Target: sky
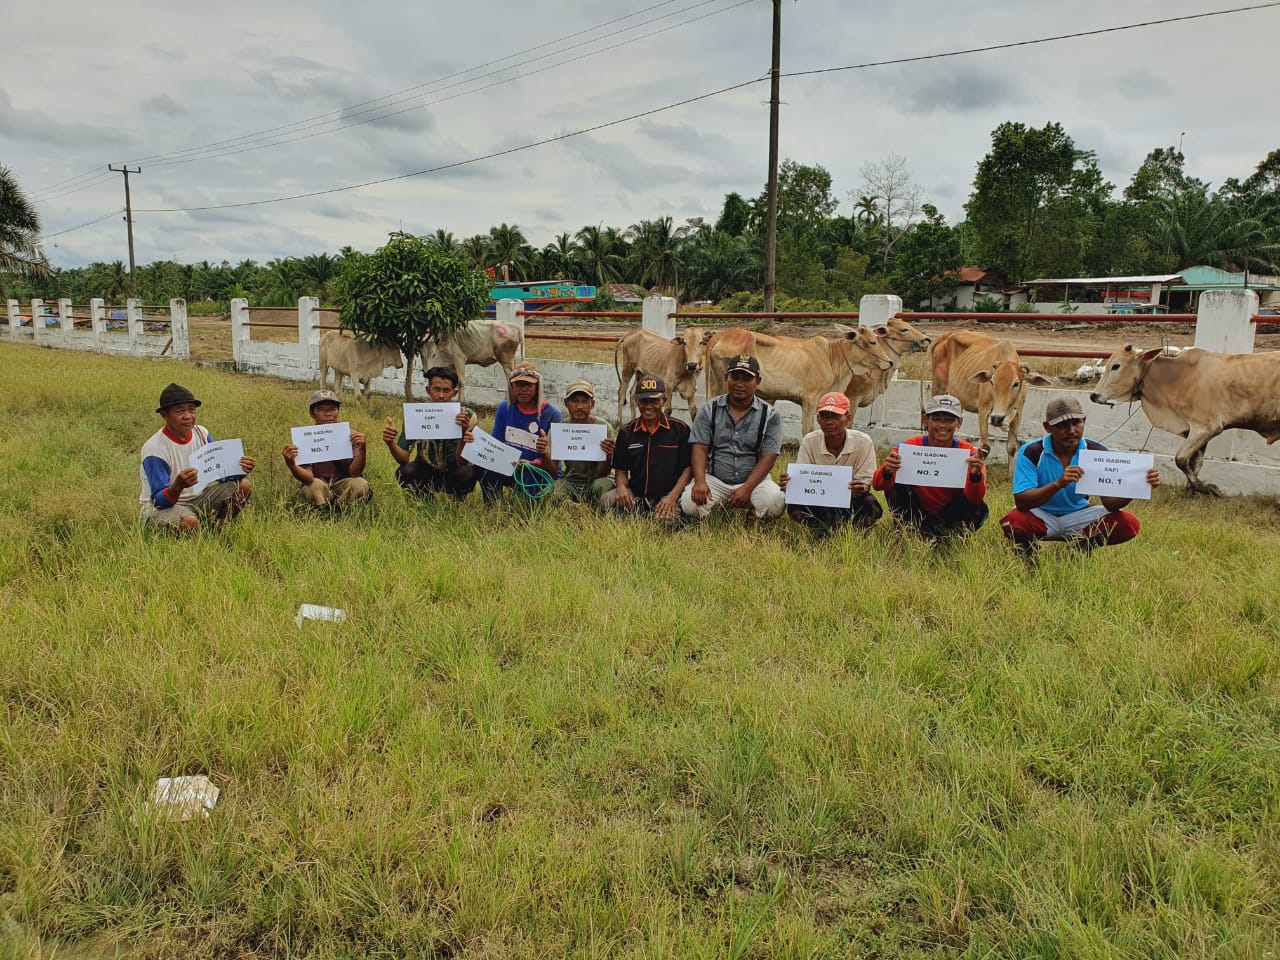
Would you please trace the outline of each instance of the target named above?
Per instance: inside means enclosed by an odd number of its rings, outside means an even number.
[[[127,258],[123,179],[106,165],[142,167],[131,179],[138,263],[259,260],[379,246],[393,229],[422,234],[444,227],[461,239],[500,223],[515,224],[538,247],[591,223],[622,228],[658,216],[716,218],[726,192],[757,195],[767,179],[768,81],[546,144],[428,174],[296,200],[237,207],[229,205],[330,190],[457,163],[605,124],[768,75],[772,0],[471,0],[467,3],[309,0],[220,0],[215,5],[131,0],[92,5],[75,0],[11,4],[5,15],[9,67],[0,72],[0,156],[37,208],[50,261],[60,268]],[[1229,176],[1244,177],[1280,142],[1269,117],[1280,6],[1262,10],[985,53],[782,79],[780,156],[828,169],[841,214],[851,214],[865,165],[900,154],[925,200],[957,222],[994,128],[1007,121],[1062,124],[1080,149],[1094,151],[1105,176],[1121,190],[1150,150],[1182,143],[1188,173],[1215,184]],[[1258,0],[994,0],[964,8],[947,0],[783,0],[782,73],[942,53],[1224,9]]]

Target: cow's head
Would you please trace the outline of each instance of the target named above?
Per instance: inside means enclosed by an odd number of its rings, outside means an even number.
[[[842,339],[834,341],[843,357],[843,362],[854,375],[864,375],[873,371],[887,371],[893,368],[894,364],[885,354],[878,337],[866,327],[849,327],[842,325],[836,325],[842,334]]]
[[[1094,391],[1090,395],[1091,402],[1108,405],[1136,399],[1147,365],[1154,361],[1162,352],[1160,348],[1145,350],[1138,349],[1132,344],[1128,344],[1114,353],[1105,361],[1101,377]]]
[[[885,324],[874,328],[874,332],[895,355],[926,350],[932,339],[904,320],[894,316]]]
[[[399,347],[379,344],[376,348],[378,352],[377,360],[381,361],[384,365],[383,369],[390,367],[398,370],[404,366],[404,360]]]
[[[679,346],[683,352],[684,367],[688,371],[697,371],[701,369],[704,353],[704,345],[709,336],[707,332],[690,328],[678,334],[672,341],[673,345]]]
[[[1047,386],[1054,382],[1049,378],[1032,370],[1026,364],[1013,360],[998,360],[989,368],[975,373],[969,378],[970,382],[979,384],[980,404],[989,396],[991,401],[989,421],[992,426],[1002,427],[1007,419],[1013,420],[1024,404],[1027,389],[1030,385]]]

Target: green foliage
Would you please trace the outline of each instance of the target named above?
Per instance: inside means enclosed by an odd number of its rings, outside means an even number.
[[[934,206],[926,204],[922,207],[925,218],[901,238],[897,247],[892,278],[895,291],[901,296],[905,304],[913,308],[929,300],[943,300],[953,292],[958,284],[958,270],[962,264],[960,238]]]
[[[740,236],[747,230],[751,216],[751,204],[736,192],[731,192],[725,196],[720,216],[715,225],[715,231],[734,237]]]
[[[973,311],[978,312],[986,313],[993,312],[1002,312],[1006,310],[1006,304],[1004,300],[998,297],[984,296],[975,299],[973,305]]]
[[[0,164],[0,293],[6,293],[6,277],[42,278],[48,275],[48,263],[37,242],[40,234],[40,221],[35,209],[9,169]]]
[[[337,280],[337,296],[341,309],[340,326],[371,342],[397,347],[406,359],[405,397],[412,398],[413,359],[429,338],[442,339],[477,317],[490,299],[488,277],[440,245],[405,233],[395,232],[373,255],[348,257]]]

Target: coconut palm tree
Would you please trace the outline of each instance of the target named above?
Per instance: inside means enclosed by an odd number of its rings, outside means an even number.
[[[501,277],[501,265],[506,264],[510,265],[512,281],[526,279],[530,248],[519,226],[503,223],[490,229],[488,241],[488,253],[486,265],[498,267]]]
[[[464,240],[459,244],[458,251],[471,265],[479,269],[483,269],[488,265],[486,261],[489,248],[489,241],[486,236],[478,234]]]
[[[574,258],[583,280],[599,287],[619,280],[625,252],[625,242],[613,228],[604,228],[600,226],[585,226],[575,234],[575,249]]]
[[[48,275],[48,261],[38,245],[40,226],[38,215],[8,168],[0,165],[0,275],[9,274],[21,277],[41,278]]]
[[[631,242],[631,259],[636,267],[640,283],[644,285],[655,285],[672,290],[675,296],[679,297],[679,269],[681,265],[680,251],[681,243],[687,231],[686,227],[674,228],[673,221],[669,215],[652,220],[643,220],[629,227],[627,235]]]
[[[433,233],[427,236],[427,242],[431,243],[448,252],[455,253],[459,249],[459,244],[452,232],[442,228],[437,228]]]
[[[872,195],[859,195],[855,203],[855,218],[858,222],[874,225],[880,222],[880,213],[878,203],[879,198]]]

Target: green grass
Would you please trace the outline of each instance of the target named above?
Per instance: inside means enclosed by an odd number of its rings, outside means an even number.
[[[1145,524],[1138,541],[1086,556],[1053,544],[1030,573],[1006,548],[993,521],[970,542],[939,554],[890,527],[815,544],[784,523],[756,531],[725,521],[677,534],[574,512],[523,513],[403,499],[380,443],[371,450],[372,509],[330,521],[296,508],[280,452],[311,388],[175,365],[0,344],[0,463],[0,957],[1112,957],[1267,958],[1280,950],[1280,723],[1277,640],[1280,521],[1270,500],[1186,501],[1173,489],[1135,508]],[[157,426],[154,397],[174,378],[202,397],[201,420],[217,437],[240,436],[259,463],[252,507],[223,533],[181,540],[138,532],[138,447]],[[182,823],[158,817],[145,804],[157,776],[208,774],[223,792],[209,819]],[[292,623],[302,601],[346,608],[347,624]],[[396,401],[381,398],[351,419],[372,438]],[[990,496],[996,517],[1011,503],[1005,481]]]

